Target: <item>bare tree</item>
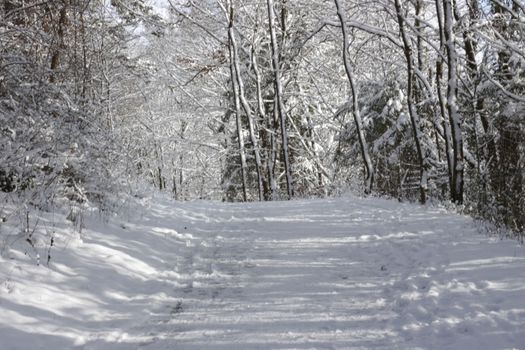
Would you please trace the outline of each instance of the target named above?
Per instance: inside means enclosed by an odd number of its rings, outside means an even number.
[[[365,193],[369,194],[372,190],[374,174],[374,168],[369,154],[366,140],[363,129],[362,120],[360,114],[358,96],[358,88],[355,81],[350,60],[348,56],[348,50],[349,40],[347,32],[346,21],[344,10],[341,5],[339,0],[334,0],[337,10],[337,12],[341,25],[343,40],[343,58],[345,70],[350,86],[352,97],[352,109],[360,146],[362,158],[365,165]]]
[[[246,98],[244,84],[241,74],[241,70],[239,62],[239,57],[237,45],[235,37],[234,26],[234,10],[232,2],[229,0],[229,26],[228,33],[229,37],[230,49],[233,53],[233,62],[231,62],[232,68],[235,73],[234,77],[231,79],[236,79],[238,90],[239,88],[238,94],[248,121],[249,132],[255,158],[255,165],[257,177],[257,181],[258,197],[261,202],[263,199],[263,189],[262,166],[258,141],[255,129],[253,112]]]
[[[273,0],[267,0],[268,18],[271,41],[272,53],[272,68],[274,73],[275,95],[274,93],[275,99],[276,111],[279,117],[281,133],[283,158],[284,160],[288,199],[294,198],[294,190],[291,165],[289,153],[287,123],[287,116],[284,104],[283,95],[283,89],[280,71],[280,54],[275,27],[275,14]]]
[[[403,43],[403,51],[405,56],[407,68],[407,101],[409,114],[419,163],[420,171],[420,202],[425,203],[427,199],[428,179],[427,169],[428,165],[426,158],[426,151],[424,148],[423,137],[420,125],[420,119],[413,102],[414,94],[414,60],[412,46],[405,27],[406,19],[401,5],[400,0],[395,0],[396,15]]]
[[[247,167],[245,151],[245,147],[242,123],[241,118],[241,109],[239,91],[239,83],[236,75],[235,60],[234,45],[230,36],[229,40],[230,66],[232,89],[235,107],[236,123],[238,143],[239,155],[241,169],[242,183],[242,190],[243,200],[247,202]],[[233,30],[233,23],[230,19],[229,28],[229,32]]]
[[[444,31],[445,45],[447,54],[448,72],[447,99],[447,110],[451,127],[453,150],[453,162],[451,182],[451,197],[452,201],[459,204],[463,204],[464,178],[464,160],[463,139],[460,116],[458,112],[457,101],[457,85],[458,63],[455,39],[453,28],[454,21],[452,0],[443,0],[444,24]]]

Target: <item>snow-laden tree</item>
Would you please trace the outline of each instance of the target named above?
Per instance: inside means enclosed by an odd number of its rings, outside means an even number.
[[[0,188],[3,193],[31,198],[61,195],[80,201],[96,199],[100,202],[116,183],[148,182],[159,190],[172,192],[175,199],[212,198],[232,201],[271,200],[335,194],[349,188],[412,200],[444,200],[520,231],[525,223],[524,182],[524,5],[518,0],[477,1],[421,0],[370,1],[344,0],[315,2],[280,0],[249,2],[238,0],[91,1],[64,0],[49,2],[4,1],[0,23],[0,106],[2,113]]]

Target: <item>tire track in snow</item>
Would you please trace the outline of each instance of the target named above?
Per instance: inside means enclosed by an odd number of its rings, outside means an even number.
[[[394,341],[389,330],[381,329],[391,315],[385,310],[381,293],[382,274],[378,272],[377,259],[366,256],[372,252],[366,235],[359,237],[353,236],[352,230],[361,228],[364,212],[355,218],[349,217],[346,211],[333,206],[332,210],[303,207],[293,209],[282,203],[276,203],[274,209],[253,204],[247,207],[233,206],[234,215],[225,215],[211,220],[221,227],[219,234],[206,232],[199,238],[204,240],[197,245],[189,262],[190,270],[203,272],[207,279],[193,280],[192,288],[185,291],[182,304],[189,306],[168,323],[174,326],[172,334],[178,349],[265,349],[271,348],[342,349],[353,347],[391,348]],[[207,267],[212,260],[214,268]]]

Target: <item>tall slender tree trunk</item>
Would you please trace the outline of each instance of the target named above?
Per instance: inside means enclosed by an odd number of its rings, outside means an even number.
[[[414,27],[416,34],[417,64],[417,68],[421,74],[423,74],[425,62],[424,61],[424,51],[423,41],[424,43],[423,34],[424,27],[422,24],[421,19],[422,14],[424,11],[424,2],[421,0],[415,0],[414,6],[415,8],[415,14]],[[423,99],[423,84],[420,79],[416,79],[414,97],[417,103]]]
[[[246,114],[248,123],[250,138],[253,146],[253,150],[255,158],[258,188],[258,195],[259,201],[263,201],[263,181],[261,171],[262,165],[257,137],[255,133],[255,129],[253,117],[253,112],[245,96],[244,83],[242,79],[240,68],[238,51],[234,31],[234,11],[233,6],[230,1],[230,17],[228,33],[230,41],[231,49],[233,52],[233,60],[232,64],[235,75],[234,79],[237,80],[238,93],[243,109]]]
[[[333,0],[337,9],[337,13],[341,24],[343,40],[343,58],[346,74],[349,81],[352,95],[352,109],[360,146],[362,156],[365,167],[365,193],[370,193],[373,185],[374,171],[373,165],[369,154],[366,140],[363,129],[362,120],[360,115],[358,97],[358,89],[355,83],[351,64],[348,56],[349,42],[346,26],[346,20],[344,10],[341,5],[339,0]]]
[[[275,134],[271,131],[272,119],[267,116],[267,111],[265,107],[262,91],[261,74],[258,65],[256,51],[254,47],[252,47],[252,67],[255,75],[256,81],[257,104],[259,117],[264,125],[261,138],[263,141],[263,148],[265,151],[265,162],[267,174],[267,184],[265,187],[265,199],[268,200],[275,198],[276,194],[276,184],[274,168],[274,154]]]
[[[436,86],[438,97],[439,106],[442,118],[442,123],[444,132],[446,159],[447,157],[447,165],[449,186],[451,197],[453,192],[453,176],[454,160],[452,138],[452,134],[448,118],[445,98],[442,89],[443,82],[444,62],[443,56],[445,55],[445,42],[444,29],[443,12],[440,0],[436,0],[436,11],[439,31],[440,45],[439,52],[436,63]]]
[[[459,204],[463,204],[464,174],[464,165],[463,140],[460,116],[458,112],[457,101],[457,56],[455,40],[453,29],[453,9],[451,0],[443,0],[444,20],[444,28],[445,44],[447,53],[448,73],[447,98],[447,109],[451,127],[454,156],[452,175],[452,194],[451,192],[452,201]]]
[[[413,132],[420,170],[420,201],[422,204],[426,203],[427,182],[428,182],[426,153],[423,147],[423,136],[421,132],[419,115],[418,115],[413,102],[414,88],[414,61],[412,47],[405,29],[405,17],[402,11],[400,0],[395,0],[395,6],[400,32],[402,37],[404,53],[407,63],[407,101],[410,119]]]
[[[481,183],[481,190],[479,194],[478,206],[480,210],[484,210],[487,204],[488,190],[487,186],[490,181],[490,175],[493,174],[497,167],[497,153],[494,138],[491,134],[493,128],[487,114],[484,110],[484,97],[479,94],[478,87],[479,82],[478,67],[476,60],[477,48],[477,43],[475,39],[475,32],[473,28],[480,17],[480,9],[478,0],[467,0],[468,14],[465,28],[463,28],[463,47],[465,52],[467,73],[470,80],[471,89],[473,93],[472,100],[472,108],[475,120],[479,122],[483,130],[483,135],[479,137],[477,129],[474,129],[476,143],[477,165],[478,176]],[[456,21],[460,20],[456,16]],[[481,166],[482,162],[485,166]]]
[[[274,74],[275,86],[275,93],[276,105],[279,117],[281,133],[283,158],[284,162],[286,177],[287,191],[288,199],[293,198],[294,194],[291,165],[290,161],[287,128],[287,120],[283,97],[283,90],[280,71],[280,55],[275,28],[275,13],[273,5],[273,0],[267,0],[268,15],[269,23],[269,28],[271,40],[272,54],[272,66]]]
[[[243,201],[247,201],[247,165],[246,160],[244,139],[242,126],[241,115],[241,107],[240,103],[238,82],[236,78],[234,63],[234,52],[232,43],[230,38],[229,42],[230,68],[230,73],[231,77],[236,119],[236,123],[238,142],[239,156],[241,169],[242,191]]]

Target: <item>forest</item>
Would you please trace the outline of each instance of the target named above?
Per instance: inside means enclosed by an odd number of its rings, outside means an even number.
[[[0,0],[0,350],[43,349],[114,350],[419,349],[525,349],[525,1],[513,0]]]
[[[520,0],[322,0],[3,0],[0,9],[0,191],[4,221],[10,210],[44,209],[63,203],[79,210],[88,202],[107,212],[117,208],[124,193],[138,196],[150,185],[178,200],[209,199],[230,202],[266,201],[335,196],[348,191],[422,203],[446,203],[465,213],[507,229],[522,239],[525,222],[525,4]]]

